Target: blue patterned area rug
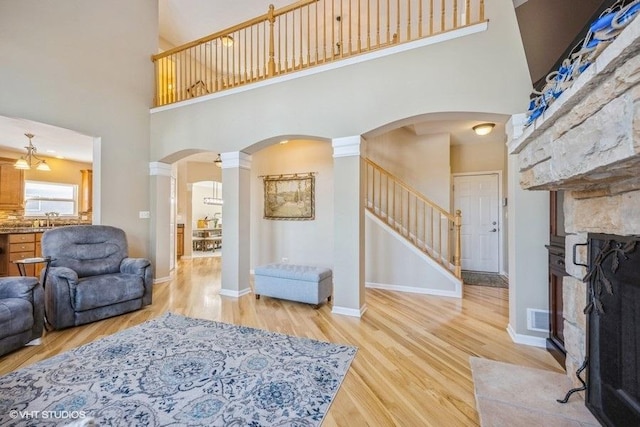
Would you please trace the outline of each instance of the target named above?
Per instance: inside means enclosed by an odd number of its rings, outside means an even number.
[[[27,425],[42,426],[65,425],[76,418],[93,417],[98,426],[315,426],[320,425],[357,351],[355,347],[289,336],[252,328],[186,317],[169,313],[158,318],[0,377],[0,425]]]

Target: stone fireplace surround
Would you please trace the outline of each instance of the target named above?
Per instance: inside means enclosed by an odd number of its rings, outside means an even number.
[[[640,235],[640,19],[635,19],[602,53],[590,67],[530,126],[518,138],[508,142],[509,154],[517,155],[521,187],[530,190],[565,190],[564,206],[566,239],[565,262],[568,275],[563,282],[563,308],[567,374],[578,384],[574,373],[585,358],[586,317],[583,313],[586,301],[586,284],[582,282],[586,269],[573,263],[573,248],[576,243],[587,243],[587,233],[600,233],[620,235]],[[587,264],[587,249],[582,245],[577,251],[577,263]]]

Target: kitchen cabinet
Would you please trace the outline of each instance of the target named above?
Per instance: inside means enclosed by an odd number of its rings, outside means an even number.
[[[184,255],[184,224],[178,224],[177,228],[176,239],[176,256],[179,258]]]
[[[0,276],[20,276],[17,266],[14,261],[37,256],[41,256],[40,243],[42,232],[34,233],[17,233],[0,235]],[[38,276],[43,266],[39,265],[26,265],[25,269],[27,276]]]
[[[92,212],[92,203],[93,191],[92,187],[93,183],[93,171],[89,169],[85,170],[81,170],[81,179],[80,202],[80,212]]]
[[[0,158],[0,209],[5,210],[14,210],[23,209],[24,203],[24,171],[14,167],[15,159]]]

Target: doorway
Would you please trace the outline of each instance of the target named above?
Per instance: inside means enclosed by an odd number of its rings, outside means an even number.
[[[222,242],[222,183],[215,181],[201,181],[193,183],[192,189],[192,258],[221,256]]]
[[[462,210],[462,226],[461,230],[462,248],[461,264],[463,270],[490,273],[499,273],[501,269],[501,241],[502,231],[500,201],[501,197],[501,172],[495,172],[454,175],[453,180],[454,210]]]

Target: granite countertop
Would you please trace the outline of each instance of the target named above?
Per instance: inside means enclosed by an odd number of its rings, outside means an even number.
[[[68,226],[77,225],[81,224],[61,224],[56,226],[46,227],[0,227],[0,235],[12,234],[16,234],[35,233],[44,232],[50,229],[70,225]]]

